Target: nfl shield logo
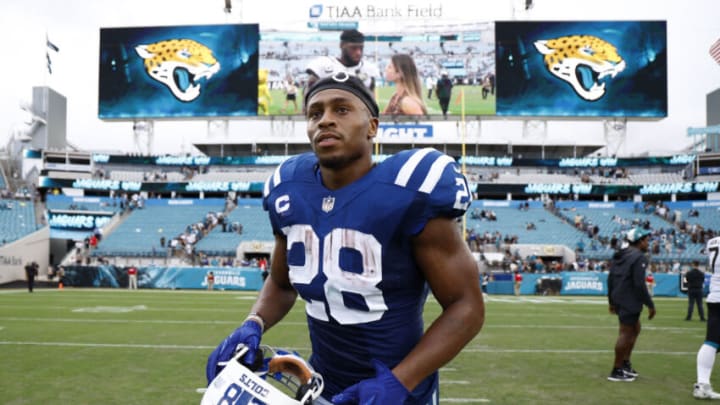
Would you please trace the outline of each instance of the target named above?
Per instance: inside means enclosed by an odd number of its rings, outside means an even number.
[[[334,206],[335,198],[333,197],[326,197],[324,198],[323,199],[322,206],[322,210],[327,213],[333,210]]]

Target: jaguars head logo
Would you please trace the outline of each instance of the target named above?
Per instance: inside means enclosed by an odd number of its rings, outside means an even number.
[[[200,79],[208,80],[220,70],[220,64],[213,55],[212,50],[200,43],[189,39],[174,39],[148,44],[138,45],[135,49],[139,56],[143,58],[146,71],[150,77],[166,86],[179,101],[190,102],[199,96],[201,88]]]
[[[578,96],[588,101],[596,101],[605,95],[605,80],[611,79],[624,70],[626,65],[624,60],[618,53],[615,46],[597,37],[588,35],[574,35],[545,40],[539,40],[534,43],[535,48],[544,56],[544,64],[550,73],[569,84]]]

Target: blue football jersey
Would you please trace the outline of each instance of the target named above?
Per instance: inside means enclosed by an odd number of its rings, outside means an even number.
[[[325,378],[324,397],[328,398],[360,380],[373,377],[375,373],[370,361],[374,357],[393,369],[420,340],[424,330],[422,314],[428,291],[425,279],[414,261],[410,237],[422,231],[428,220],[439,216],[456,217],[463,215],[472,200],[467,182],[453,158],[430,148],[400,152],[378,164],[364,177],[338,190],[330,190],[323,186],[316,156],[311,153],[296,156],[284,162],[267,181],[264,192],[264,208],[268,211],[273,230],[287,238],[287,258],[290,281],[305,302],[312,347],[311,365]],[[417,387],[408,403],[422,403],[438,380],[436,372]]]

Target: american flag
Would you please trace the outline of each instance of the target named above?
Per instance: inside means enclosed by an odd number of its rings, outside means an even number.
[[[710,47],[709,52],[712,58],[719,64],[720,64],[720,39],[719,39]]]

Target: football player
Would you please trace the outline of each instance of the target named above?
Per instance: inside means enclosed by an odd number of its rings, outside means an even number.
[[[375,64],[363,59],[364,53],[364,45],[365,39],[362,33],[354,29],[341,32],[340,41],[341,56],[338,58],[330,56],[322,56],[314,59],[309,62],[306,70],[309,76],[306,88],[310,88],[315,82],[321,78],[328,77],[340,72],[344,72],[359,77],[368,89],[374,92],[375,84],[375,79],[380,76],[380,70]]]
[[[693,388],[693,397],[700,399],[720,399],[720,393],[714,392],[710,383],[710,379],[718,349],[720,346],[720,259],[719,255],[720,249],[720,237],[716,237],[707,242],[706,249],[708,256],[708,268],[711,275],[709,293],[707,297],[708,317],[705,341],[700,348],[697,354],[696,366],[697,370],[697,381]]]
[[[609,312],[617,315],[619,323],[619,331],[614,350],[615,354],[613,368],[607,380],[617,382],[633,382],[639,374],[632,366],[630,358],[641,329],[640,316],[644,305],[648,307],[648,319],[652,320],[656,314],[656,308],[645,283],[645,276],[648,266],[648,259],[647,254],[649,245],[650,231],[636,226],[625,234],[625,240],[620,249],[613,256],[611,265],[607,280],[609,308]]]
[[[290,310],[298,295],[304,300],[312,351],[309,363],[325,379],[325,390],[314,404],[438,404],[438,369],[456,356],[479,333],[484,321],[484,305],[476,264],[458,228],[456,218],[462,216],[472,200],[466,180],[454,159],[431,148],[403,151],[375,165],[372,159],[373,140],[378,130],[378,105],[360,79],[342,72],[318,81],[306,95],[307,133],[314,153],[300,155],[283,162],[265,184],[264,201],[276,238],[270,273],[247,320],[221,343],[208,358],[207,377],[210,382],[240,343],[251,347],[243,362],[254,363],[262,333],[279,322]],[[422,315],[428,292],[432,292],[443,310],[425,332]]]

